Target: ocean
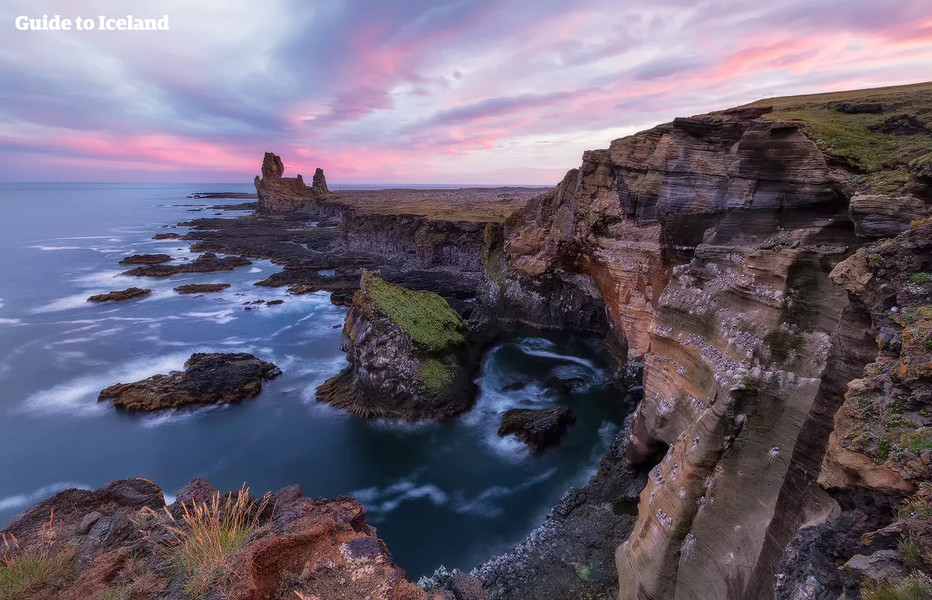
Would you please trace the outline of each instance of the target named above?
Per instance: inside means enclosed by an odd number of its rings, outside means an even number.
[[[151,239],[157,232],[187,232],[187,228],[166,228],[189,219],[216,215],[203,204],[241,201],[186,199],[191,192],[254,192],[252,184],[0,184],[0,363],[0,525],[39,500],[67,487],[95,488],[112,479],[143,476],[162,487],[168,500],[188,481],[199,475],[223,491],[245,484],[257,495],[297,483],[311,496],[352,495],[359,499],[398,563],[415,579],[441,565],[467,569],[523,540],[567,489],[587,482],[624,416],[614,394],[605,389],[612,369],[600,339],[522,331],[506,334],[483,358],[476,407],[450,422],[417,424],[366,421],[315,401],[314,388],[346,366],[339,333],[347,309],[330,304],[327,292],[291,297],[285,290],[252,285],[281,268],[262,259],[229,272],[142,278],[122,276],[121,257],[137,253],[166,253],[178,258],[191,258],[188,241]],[[248,352],[279,365],[284,375],[266,383],[260,396],[244,403],[150,414],[128,414],[96,400],[104,387],[182,368],[184,361],[195,351]],[[578,420],[558,446],[535,456],[516,440],[496,436],[501,411],[514,407],[543,407],[558,401],[572,406]],[[585,389],[558,400],[546,393],[542,382],[550,375],[584,378]],[[143,299],[97,305],[86,302],[87,296],[134,286],[154,289]],[[184,283],[230,283],[221,294],[181,296],[171,289]],[[283,299],[284,304],[245,311],[244,302]],[[519,380],[526,388],[504,393],[502,387]],[[223,215],[232,219],[246,213],[227,210]]]

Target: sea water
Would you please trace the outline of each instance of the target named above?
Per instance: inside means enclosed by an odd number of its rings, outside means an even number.
[[[449,422],[411,424],[364,420],[315,401],[315,388],[347,364],[339,345],[345,308],[332,305],[326,292],[291,297],[284,290],[253,285],[281,268],[264,260],[227,272],[144,278],[121,276],[120,258],[134,253],[165,253],[179,259],[192,259],[188,241],[151,239],[156,232],[188,232],[176,222],[217,215],[205,203],[234,203],[239,201],[187,199],[190,192],[252,192],[249,185],[209,184],[0,184],[0,464],[0,525],[39,500],[68,487],[94,488],[117,478],[146,477],[161,486],[168,500],[189,480],[199,475],[223,491],[245,484],[257,495],[296,483],[310,496],[352,495],[359,499],[398,563],[415,579],[441,565],[466,569],[524,539],[568,487],[582,485],[593,474],[623,416],[616,395],[606,389],[611,366],[599,339],[522,332],[506,335],[486,353],[478,379],[480,394],[473,410]],[[283,375],[265,384],[261,395],[244,403],[147,414],[128,414],[96,399],[103,387],[180,369],[192,352],[249,352],[282,368]],[[501,411],[515,407],[545,407],[559,401],[571,406],[578,420],[559,445],[535,456],[514,439],[497,437]],[[133,286],[151,288],[154,293],[141,299],[103,304],[86,303],[87,296]],[[550,376],[583,378],[583,388],[563,399],[548,393],[542,382]],[[230,287],[218,294],[178,295],[171,288],[188,283],[229,283]],[[245,309],[244,302],[283,299],[284,304]],[[501,388],[520,380],[525,388],[505,393]],[[222,216],[233,218],[248,213],[226,210]]]

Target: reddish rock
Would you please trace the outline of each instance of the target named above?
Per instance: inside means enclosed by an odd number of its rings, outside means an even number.
[[[180,294],[189,294],[208,293],[219,292],[230,287],[230,284],[223,284],[215,283],[213,284],[191,284],[175,287],[174,290]]]

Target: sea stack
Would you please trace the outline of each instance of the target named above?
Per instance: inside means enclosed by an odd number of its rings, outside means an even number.
[[[304,182],[303,177],[299,174],[294,177],[283,177],[284,166],[280,157],[273,153],[266,151],[261,168],[261,178],[257,175],[253,181],[257,191],[259,211],[268,213],[281,212],[292,212],[297,210],[313,208],[317,201],[329,195],[325,177],[322,169],[317,169],[313,177],[312,186],[307,186]]]
[[[386,281],[374,272],[363,271],[359,291],[355,294],[343,328],[343,350],[347,352],[349,366],[317,389],[318,399],[367,418],[394,418],[410,420],[449,418],[469,408],[476,397],[472,374],[477,364],[476,352],[467,349],[467,325],[440,295],[432,292],[413,291]]]

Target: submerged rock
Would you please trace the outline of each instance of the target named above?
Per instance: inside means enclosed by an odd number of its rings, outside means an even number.
[[[134,276],[165,277],[183,273],[201,273],[232,270],[240,266],[251,265],[251,261],[241,256],[233,256],[219,257],[212,252],[205,252],[192,261],[174,265],[156,264],[151,264],[134,268],[123,273],[123,275]]]
[[[219,292],[230,287],[230,284],[215,283],[211,284],[191,284],[175,287],[174,290],[180,294],[189,294],[206,293]]]
[[[273,364],[263,361],[248,353],[194,353],[185,364],[185,370],[164,375],[159,374],[143,380],[127,384],[118,383],[101,391],[98,400],[111,400],[115,406],[132,411],[149,411],[220,402],[234,403],[257,396],[261,390],[263,380],[271,379],[281,374],[281,370]]]
[[[128,256],[120,260],[120,264],[136,264],[147,265],[164,263],[172,260],[171,256],[167,254],[138,254],[134,255]]]
[[[562,405],[556,405],[543,409],[511,409],[503,413],[501,425],[498,430],[498,436],[503,437],[513,433],[518,439],[527,444],[531,451],[535,453],[539,452],[546,447],[556,444],[566,432],[570,424],[575,423],[575,416],[570,408]]]
[[[375,273],[364,271],[360,285],[346,318],[343,330],[343,348],[348,354],[349,367],[317,389],[317,399],[368,418],[441,419],[450,417],[471,407],[475,394],[472,374],[477,365],[477,353],[466,345],[466,324],[441,296],[431,292],[416,292],[387,282]]]
[[[167,506],[161,489],[146,479],[128,479],[108,483],[95,491],[70,489],[48,498],[16,517],[2,531],[5,540],[17,540],[16,551],[4,551],[3,558],[51,556],[65,576],[41,578],[27,590],[8,597],[26,600],[124,598],[139,600],[177,600],[195,595],[233,600],[284,600],[316,598],[330,600],[442,600],[442,592],[429,593],[408,581],[405,572],[397,566],[374,528],[366,523],[366,511],[354,498],[316,499],[305,497],[296,485],[262,497],[249,496],[249,489],[224,495],[201,479],[196,479],[179,491],[175,502]],[[219,514],[226,512],[241,515],[249,536],[224,556],[219,556],[214,574],[193,564],[190,573],[178,569],[172,557],[186,556],[178,543],[187,535],[184,514],[198,508],[215,515],[211,507],[216,502]],[[482,600],[484,595],[477,580],[470,578],[457,581],[463,600]]]
[[[108,293],[89,296],[88,301],[98,303],[113,301],[120,301],[147,295],[151,293],[152,289],[143,289],[135,287],[131,287],[124,290],[116,291],[112,291]]]

